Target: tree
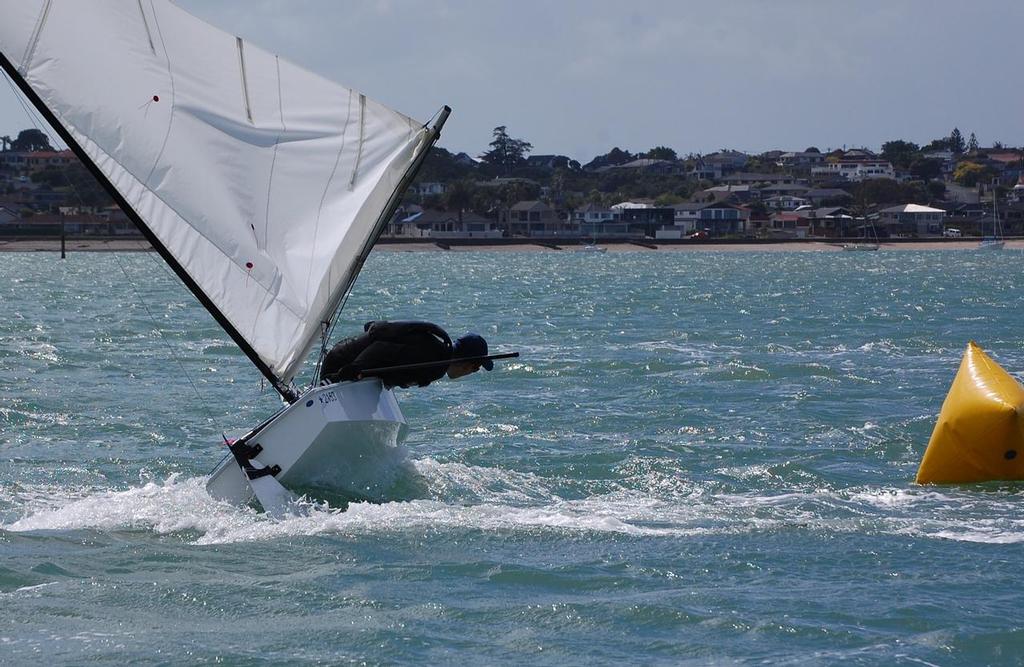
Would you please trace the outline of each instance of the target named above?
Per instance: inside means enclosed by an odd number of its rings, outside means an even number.
[[[448,186],[443,198],[444,204],[447,210],[457,212],[459,222],[461,223],[463,219],[463,212],[472,205],[475,197],[476,189],[472,181],[468,180],[461,180],[453,183]]]
[[[906,168],[910,165],[919,150],[919,146],[912,142],[901,140],[895,140],[882,143],[882,156],[889,161],[895,166]]]
[[[973,131],[970,135],[967,146],[967,150],[972,152],[978,150],[978,143],[974,132]]]
[[[582,167],[587,170],[592,170],[600,167],[624,164],[636,159],[630,152],[622,150],[617,147],[615,147],[605,154],[598,156]]]
[[[2,150],[7,151],[12,142],[11,137],[9,136],[2,136],[0,139],[0,143],[2,143]]]
[[[48,138],[41,130],[32,128],[20,131],[18,137],[10,145],[11,149],[15,151],[53,151]]]
[[[965,141],[959,129],[955,127],[949,137],[949,147],[956,153],[963,153],[965,146]]]
[[[646,158],[651,159],[656,159],[674,161],[678,160],[676,151],[668,147],[662,146],[657,146],[648,151],[645,155]]]
[[[513,167],[517,166],[523,162],[526,156],[532,149],[532,144],[524,140],[511,138],[508,134],[506,126],[498,126],[493,131],[493,140],[489,145],[492,149],[479,156],[482,160],[494,166],[504,168],[506,173],[510,173]]]
[[[945,196],[946,186],[942,181],[936,180],[927,182],[926,189],[933,200],[934,199],[939,200]]]
[[[988,182],[994,174],[991,169],[979,164],[968,161],[963,161],[958,164],[953,176],[954,180],[961,185],[969,187],[973,187],[980,182]]]
[[[909,169],[912,176],[924,180],[936,179],[941,177],[942,173],[942,165],[940,161],[932,159],[917,158],[910,163]]]

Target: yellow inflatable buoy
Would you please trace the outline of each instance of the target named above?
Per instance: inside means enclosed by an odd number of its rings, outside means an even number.
[[[971,340],[967,347],[959,369],[944,403],[916,476],[916,483],[962,483],[998,480],[1024,480],[1024,388]]]

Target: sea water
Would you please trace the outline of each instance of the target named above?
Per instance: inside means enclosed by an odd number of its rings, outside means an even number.
[[[523,356],[467,378],[398,392],[409,423],[409,474],[386,503],[320,506],[281,521],[214,501],[204,491],[204,477],[224,453],[222,435],[238,436],[280,406],[249,362],[154,254],[4,254],[0,276],[0,664],[395,664],[1020,664],[1024,655],[1024,485],[1006,483],[921,488],[911,481],[967,341],[973,338],[1014,375],[1024,372],[1024,258],[1018,252],[912,251],[869,253],[753,252],[493,253],[377,252],[360,277],[335,333],[348,336],[372,318],[415,318],[439,322],[454,335],[476,330],[496,352],[519,351]]]

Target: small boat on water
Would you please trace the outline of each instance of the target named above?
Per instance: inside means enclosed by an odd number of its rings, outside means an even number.
[[[595,244],[587,244],[582,246],[577,249],[578,252],[591,253],[603,253],[607,252],[607,248],[599,246]]]
[[[167,0],[101,3],[0,0],[0,67],[137,226],[170,267],[281,396],[285,406],[240,439],[225,440],[230,452],[210,476],[207,488],[214,497],[242,503],[254,496],[268,513],[282,512],[296,492],[320,487],[359,498],[374,498],[387,488],[390,464],[396,461],[408,427],[392,391],[375,378],[320,387],[318,363],[305,387],[296,380],[315,346],[324,355],[340,311],[370,251],[438,137],[450,110],[445,106],[428,125],[383,106],[359,92],[327,80],[200,20]]]
[[[1004,248],[1005,243],[1002,239],[994,237],[984,237],[977,247],[976,250],[999,250]]]
[[[874,225],[869,221],[867,226],[863,227],[864,233],[862,239],[842,244],[842,251],[853,251],[857,252],[864,251],[878,251],[880,247]]]
[[[1001,226],[998,215],[997,206],[997,194],[993,186],[992,195],[993,217],[992,226],[993,224],[993,235],[984,237],[977,247],[976,250],[1000,250],[1004,248],[1005,243],[1002,237]]]
[[[920,484],[966,483],[999,480],[1024,480],[1024,388],[971,340],[964,354],[957,374],[946,397],[916,476],[916,482]]]

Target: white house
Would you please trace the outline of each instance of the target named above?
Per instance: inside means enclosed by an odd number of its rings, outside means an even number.
[[[936,235],[941,235],[946,214],[945,210],[917,204],[907,204],[883,209],[878,212],[879,220],[885,227],[901,235],[915,235],[919,236]]]
[[[882,178],[895,179],[895,172],[891,163],[885,160],[869,159],[842,159],[832,162],[827,162],[823,165],[812,168],[811,173],[815,176],[838,177],[853,182]]]

